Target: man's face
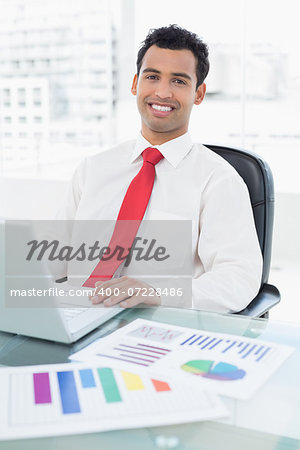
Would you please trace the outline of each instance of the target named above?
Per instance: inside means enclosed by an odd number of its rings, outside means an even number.
[[[182,135],[188,130],[188,125],[191,111],[194,104],[200,104],[204,97],[206,88],[204,83],[196,89],[197,80],[196,73],[196,60],[193,54],[190,50],[177,50],[163,49],[153,45],[147,51],[143,59],[139,76],[135,75],[131,91],[137,98],[137,103],[142,122],[142,134],[150,143],[158,145],[162,143]]]

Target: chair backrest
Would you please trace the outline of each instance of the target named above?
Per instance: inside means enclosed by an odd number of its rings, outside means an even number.
[[[256,229],[263,257],[263,269],[261,285],[268,282],[271,260],[272,241],[274,214],[274,188],[272,172],[268,164],[259,156],[252,152],[243,149],[224,146],[206,144],[204,145],[224,158],[236,169],[247,185],[249,193],[253,211]]]

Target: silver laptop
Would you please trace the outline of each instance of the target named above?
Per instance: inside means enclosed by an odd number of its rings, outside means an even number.
[[[16,276],[11,276],[4,257],[4,252],[1,252],[0,271],[2,275],[0,302],[0,331],[21,334],[44,339],[66,343],[74,342],[125,309],[118,307],[103,307],[102,305],[92,306],[88,297],[92,290],[80,288],[81,293],[80,297],[74,296],[74,286],[69,286],[65,283],[54,283],[46,264],[37,264],[35,271],[37,289],[52,293],[47,299],[46,306],[35,307],[36,303],[30,302],[30,298],[26,295],[26,300],[22,296],[10,298],[11,291],[22,293],[32,285],[32,278],[25,274]],[[22,257],[22,245],[25,235],[27,243],[32,236],[29,223],[19,221],[10,224],[10,228],[8,240],[14,238],[13,242],[7,243],[7,236],[5,236],[5,228],[2,221],[0,228],[0,242],[4,244],[1,248],[5,248],[6,254],[10,253],[9,246],[19,249],[15,259]],[[64,296],[55,295],[58,289],[64,291]],[[22,235],[22,243],[14,242],[18,237]],[[71,294],[73,288],[73,296]]]

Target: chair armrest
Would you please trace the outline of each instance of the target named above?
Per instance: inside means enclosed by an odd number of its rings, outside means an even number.
[[[248,316],[255,318],[264,316],[264,314],[267,318],[269,309],[270,309],[274,306],[279,303],[281,298],[279,290],[275,286],[268,284],[264,284],[258,294],[245,309],[235,314]]]

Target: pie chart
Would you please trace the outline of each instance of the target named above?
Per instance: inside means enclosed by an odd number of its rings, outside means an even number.
[[[221,381],[232,381],[241,379],[245,377],[246,373],[244,370],[238,368],[237,366],[223,362],[217,362],[209,360],[191,360],[182,365],[181,369],[194,375],[199,376],[210,379]]]

